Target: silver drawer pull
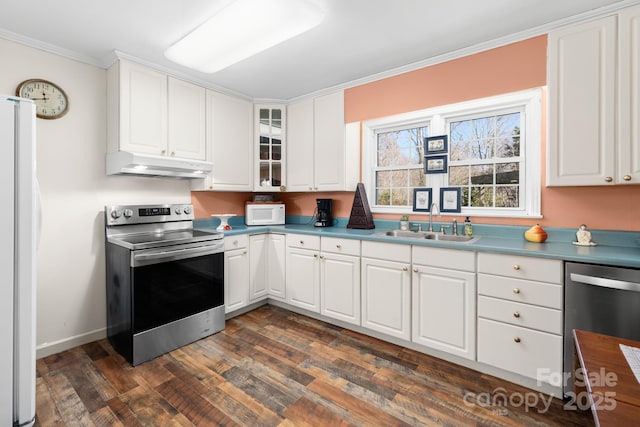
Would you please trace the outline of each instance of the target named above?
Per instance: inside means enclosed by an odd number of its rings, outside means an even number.
[[[521,341],[522,340],[518,337],[515,337],[514,340],[515,343],[520,343]]]

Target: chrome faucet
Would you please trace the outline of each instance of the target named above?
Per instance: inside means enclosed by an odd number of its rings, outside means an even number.
[[[434,202],[433,204],[432,202],[431,208],[429,212],[429,225],[428,230],[429,232],[433,232],[433,226],[432,215],[435,208],[438,212],[438,214],[436,215],[440,216],[440,212],[437,204]]]

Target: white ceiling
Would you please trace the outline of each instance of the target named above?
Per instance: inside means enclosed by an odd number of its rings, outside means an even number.
[[[321,25],[306,33],[214,74],[204,74],[181,67],[164,58],[163,51],[231,0],[121,0],[99,1],[75,0],[0,0],[0,37],[23,42],[104,67],[111,64],[115,50],[203,84],[255,99],[289,100],[331,87],[342,86],[393,70],[410,68],[436,57],[475,46],[488,46],[510,40],[508,36],[515,33],[523,36],[534,35],[543,28],[565,22],[576,15],[589,14],[601,7],[611,8],[638,2],[630,0],[317,0],[328,13]]]

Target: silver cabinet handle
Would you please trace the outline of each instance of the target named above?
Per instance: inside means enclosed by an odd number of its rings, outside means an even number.
[[[575,282],[580,283],[601,287],[618,289],[623,290],[627,290],[636,292],[640,292],[640,283],[630,282],[611,279],[599,277],[589,276],[584,275],[575,273],[571,273],[570,276],[571,280]]]

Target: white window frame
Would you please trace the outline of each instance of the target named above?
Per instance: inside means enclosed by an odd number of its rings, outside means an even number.
[[[412,207],[392,207],[375,205],[375,176],[377,133],[400,128],[408,128],[428,125],[430,135],[448,134],[448,122],[480,114],[492,115],[502,110],[519,109],[524,115],[521,125],[521,139],[524,143],[523,151],[525,159],[521,173],[521,208],[484,208],[462,207],[460,216],[513,217],[540,218],[541,166],[542,88],[528,90],[426,109],[367,121],[363,122],[362,174],[372,212],[376,213],[428,215],[429,213],[413,212]],[[433,202],[439,205],[440,188],[448,186],[448,174],[428,174],[426,187],[432,188]]]

